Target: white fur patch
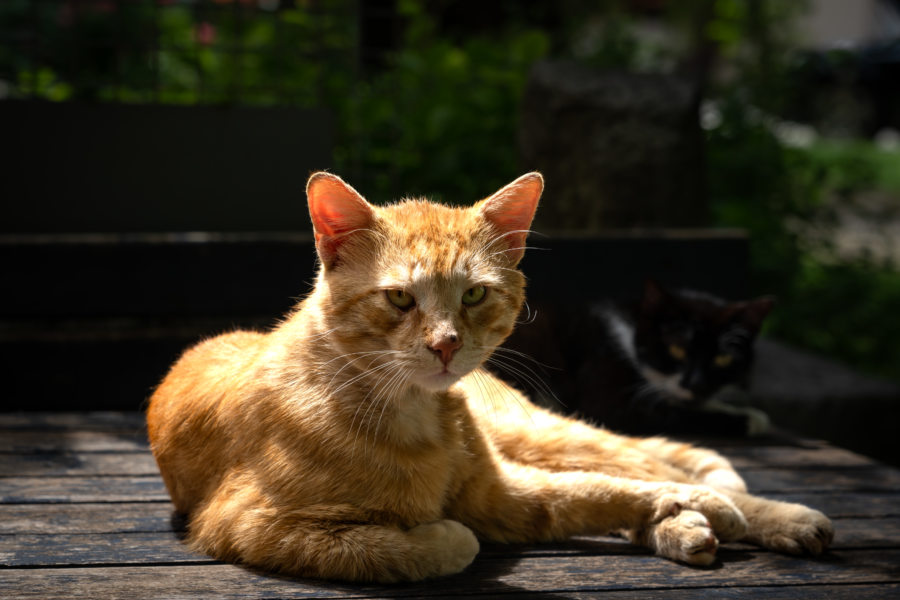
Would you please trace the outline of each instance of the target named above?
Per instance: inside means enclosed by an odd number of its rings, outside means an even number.
[[[632,325],[628,323],[618,314],[611,310],[605,310],[600,314],[604,318],[613,337],[623,354],[629,358],[633,363],[637,364],[637,356],[634,344],[634,329]]]
[[[656,370],[646,366],[641,366],[641,374],[655,387],[669,395],[681,400],[692,400],[695,394],[680,386],[681,374],[677,373],[670,375],[666,375]]]

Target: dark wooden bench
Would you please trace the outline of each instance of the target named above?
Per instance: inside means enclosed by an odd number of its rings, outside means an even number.
[[[753,442],[705,440],[733,459],[753,490],[768,497],[803,502],[827,512],[835,522],[836,536],[832,550],[818,559],[789,557],[742,544],[723,544],[716,566],[699,570],[662,559],[616,538],[584,537],[547,545],[485,545],[474,563],[462,574],[438,580],[396,586],[356,585],[281,577],[215,561],[187,550],[181,541],[183,525],[173,517],[172,507],[145,440],[143,416],[139,413],[8,413],[0,415],[0,598],[26,598],[380,598],[423,597],[489,598],[524,596],[547,598],[706,598],[900,598],[900,471],[822,442],[779,436]]]

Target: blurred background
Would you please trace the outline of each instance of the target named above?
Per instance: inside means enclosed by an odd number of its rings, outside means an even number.
[[[225,323],[269,323],[312,278],[313,257],[296,255],[297,245],[310,250],[302,186],[311,170],[337,172],[375,203],[415,194],[465,204],[483,197],[528,169],[541,169],[549,182],[535,229],[553,238],[613,240],[611,266],[580,264],[578,285],[627,292],[648,274],[686,273],[684,280],[733,297],[774,293],[779,301],[763,335],[779,343],[768,359],[787,388],[757,402],[781,405],[785,423],[897,461],[891,423],[896,424],[900,357],[900,0],[560,0],[433,0],[6,0],[0,3],[0,133],[6,156],[0,163],[0,245],[6,277],[0,314],[0,357],[13,383],[6,408],[137,408],[181,344]],[[791,399],[805,395],[807,406],[793,422]],[[118,387],[106,381],[125,373],[134,377]]]

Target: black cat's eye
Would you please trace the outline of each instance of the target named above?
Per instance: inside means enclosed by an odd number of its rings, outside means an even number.
[[[680,361],[684,361],[686,357],[686,350],[682,346],[675,344],[670,344],[668,349],[671,356],[676,360]]]
[[[385,294],[390,303],[396,307],[404,311],[411,309],[415,304],[415,300],[413,296],[404,290],[396,289],[385,290]]]
[[[714,362],[715,366],[719,368],[726,368],[732,364],[734,357],[730,354],[720,354],[714,357]]]
[[[482,302],[487,294],[487,290],[486,286],[480,285],[468,289],[462,296],[461,302],[467,306],[473,306]]]

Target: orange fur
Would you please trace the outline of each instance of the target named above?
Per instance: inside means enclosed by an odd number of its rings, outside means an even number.
[[[510,331],[524,300],[524,277],[516,268],[543,185],[540,174],[527,174],[471,208],[453,208],[417,199],[375,208],[335,175],[316,173],[306,188],[321,264],[316,286],[279,327],[267,333],[239,331],[209,339],[184,352],[155,392],[146,415],[152,448],[177,511],[189,515],[189,544],[216,557],[295,575],[366,581],[413,580],[459,572],[475,558],[479,539],[505,542],[561,539],[573,535],[620,531],[662,555],[692,564],[710,564],[719,540],[745,539],[788,552],[821,552],[832,538],[829,520],[809,508],[751,497],[727,461],[713,452],[661,439],[626,438],[541,409],[481,367]],[[385,291],[397,290],[411,305],[394,304]]]

